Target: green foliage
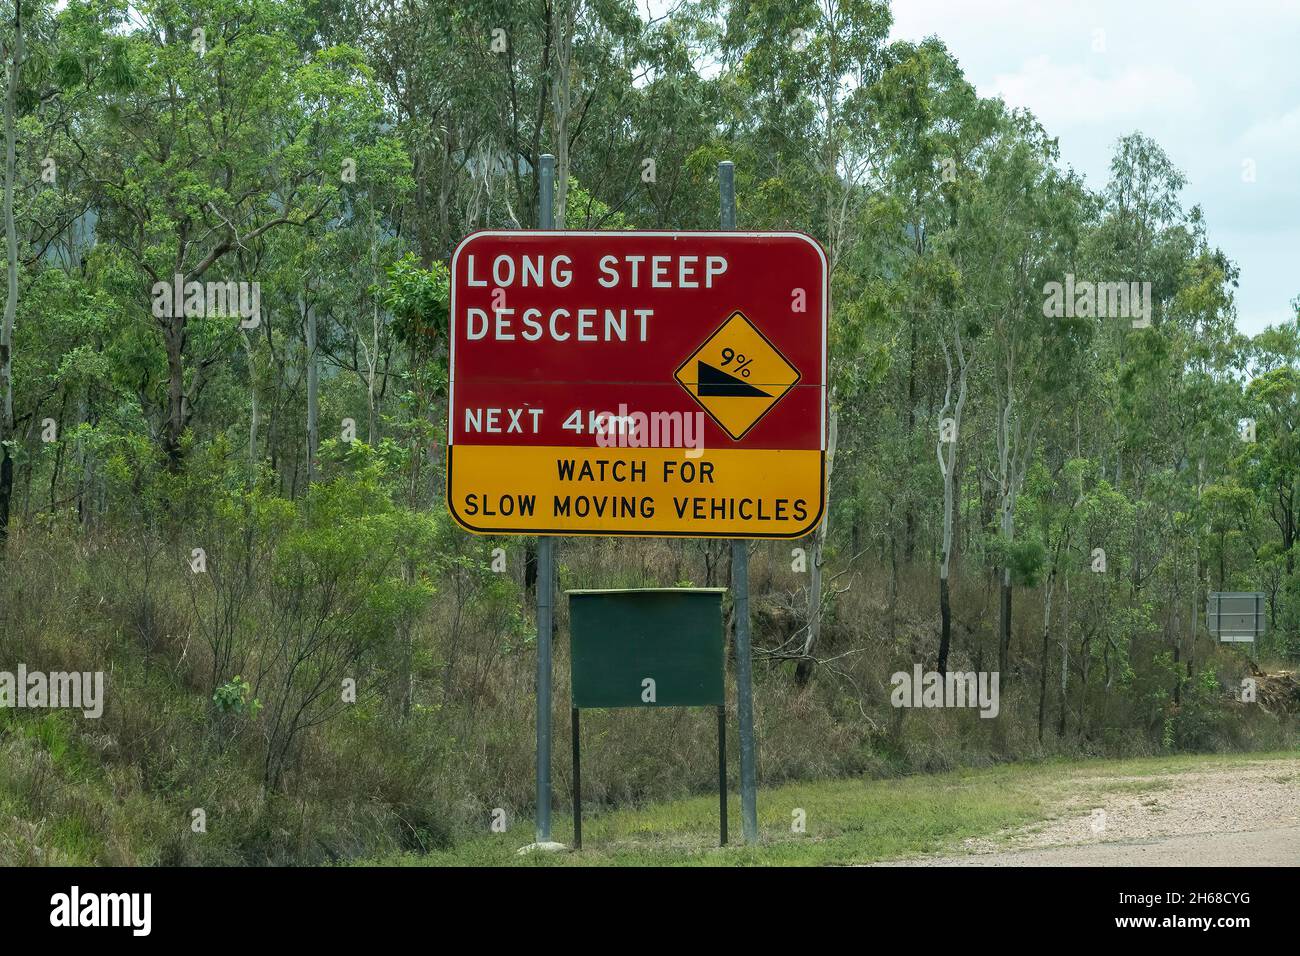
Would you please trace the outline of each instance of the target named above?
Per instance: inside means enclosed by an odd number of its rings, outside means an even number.
[[[430,269],[420,268],[413,253],[409,253],[389,268],[386,285],[382,297],[382,303],[393,315],[394,329],[400,341],[415,354],[427,356],[439,348],[447,327],[450,291],[450,277],[447,269],[441,262],[435,262]]]
[[[231,680],[217,688],[213,695],[213,701],[222,712],[255,718],[262,707],[260,700],[250,697],[251,685],[238,674]]]

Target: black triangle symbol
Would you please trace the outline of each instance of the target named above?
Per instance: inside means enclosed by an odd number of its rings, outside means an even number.
[[[702,396],[751,397],[771,397],[769,394],[700,360],[697,360],[697,395]]]

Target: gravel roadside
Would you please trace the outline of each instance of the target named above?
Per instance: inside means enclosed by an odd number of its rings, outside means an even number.
[[[930,866],[1209,866],[1300,865],[1300,759],[1280,759],[1144,776],[1078,777],[1070,781],[1071,794],[1059,803],[1054,819],[992,838],[966,840],[961,845],[964,855],[927,856],[887,862],[879,865]]]

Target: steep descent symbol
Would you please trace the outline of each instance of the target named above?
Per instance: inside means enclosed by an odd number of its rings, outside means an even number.
[[[675,378],[728,435],[738,441],[800,380],[800,374],[744,314],[736,311],[697,349],[676,369]]]
[[[697,397],[716,396],[755,396],[770,397],[769,394],[701,360],[697,360]]]

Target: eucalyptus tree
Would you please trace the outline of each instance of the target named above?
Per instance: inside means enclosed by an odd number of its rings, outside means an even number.
[[[137,272],[141,314],[150,315],[164,350],[161,364],[150,358],[140,368],[142,410],[156,425],[168,466],[180,467],[183,434],[195,415],[201,396],[234,349],[240,322],[225,318],[190,322],[190,294],[211,272],[229,270],[230,263],[257,257],[256,244],[275,229],[304,227],[336,209],[348,161],[379,135],[380,98],[357,51],[338,47],[307,56],[297,45],[292,27],[303,11],[294,0],[203,0],[183,10],[165,0],[145,0],[135,5],[105,4],[100,22],[102,43],[120,34],[133,78],[128,90],[102,82],[80,120],[86,133],[76,163],[97,208],[96,238],[120,250]],[[243,317],[247,328],[257,317]],[[257,281],[241,273],[241,282]]]
[[[13,333],[18,301],[18,241],[15,221],[16,133],[18,89],[26,56],[22,0],[14,0],[14,15],[11,29],[6,29],[2,51],[6,74],[4,112],[5,175],[3,197],[3,209],[6,255],[6,297],[0,332],[0,460],[0,543],[7,536],[13,481],[13,460],[9,444],[15,431],[13,395]]]
[[[1295,546],[1300,535],[1300,365],[1300,334],[1292,325],[1269,329],[1255,337],[1254,345],[1261,360],[1259,369],[1246,388],[1247,409],[1251,414],[1240,423],[1242,434],[1254,441],[1243,441],[1240,454],[1241,470],[1249,484],[1257,490],[1267,514],[1276,528],[1280,552],[1288,578],[1293,573],[1295,565]]]
[[[615,216],[640,228],[718,228],[717,162],[736,158],[724,132],[733,105],[725,95],[732,76],[718,70],[720,30],[710,13],[714,3],[676,3],[641,21],[633,14],[608,12],[593,21],[579,50],[584,62],[586,92],[575,134],[582,134],[581,147],[571,150],[573,175],[582,183],[588,200],[578,207],[579,223],[588,228],[611,228]],[[747,202],[747,191],[741,187],[738,202]],[[567,219],[575,221],[571,204]],[[741,221],[749,222],[747,209]]]
[[[1085,240],[1084,260],[1097,276],[1141,291],[1141,315],[1096,319],[1109,403],[1105,430],[1096,430],[1097,453],[1117,490],[1126,492],[1139,508],[1139,524],[1149,533],[1136,537],[1128,564],[1130,599],[1136,603],[1153,583],[1163,591],[1163,631],[1176,669],[1186,657],[1185,678],[1194,672],[1199,614],[1208,585],[1209,569],[1201,554],[1209,529],[1201,500],[1206,488],[1221,477],[1235,445],[1236,420],[1240,414],[1241,344],[1233,329],[1236,267],[1209,243],[1201,210],[1180,205],[1185,178],[1157,143],[1136,132],[1118,141],[1099,225]],[[1185,501],[1185,512],[1169,514],[1170,497]],[[1179,700],[1182,685],[1176,682],[1171,695]]]
[[[4,178],[0,208],[5,240],[5,299],[0,326],[0,544],[6,536],[14,490],[16,456],[21,445],[18,424],[25,420],[36,423],[39,402],[45,397],[30,381],[22,397],[15,394],[16,327],[22,285],[35,281],[47,263],[57,261],[56,252],[67,252],[69,228],[85,210],[69,186],[64,159],[70,140],[60,79],[68,72],[55,4],[48,0],[12,0],[12,13],[0,20],[0,60],[4,65],[3,100]],[[95,68],[114,73],[121,65],[111,48]],[[27,407],[20,416],[18,405],[25,397]]]
[[[933,40],[917,46],[900,43],[889,48],[889,65],[873,91],[873,107],[885,156],[884,175],[891,201],[881,209],[895,248],[897,301],[907,323],[907,376],[904,402],[909,435],[914,430],[920,394],[917,378],[928,379],[918,362],[922,336],[933,337],[943,358],[938,379],[941,397],[930,435],[942,486],[941,535],[938,590],[940,622],[937,669],[946,674],[952,638],[951,577],[955,540],[960,445],[967,436],[965,418],[972,373],[977,366],[987,323],[977,304],[984,273],[980,258],[986,254],[982,182],[988,142],[998,127],[1000,108],[993,102],[980,100],[944,47]],[[909,512],[905,524],[906,550],[910,558],[915,529]]]
[[[1057,337],[1045,313],[1043,289],[1068,256],[1083,211],[1082,188],[1072,175],[1058,171],[1056,144],[1029,114],[1014,112],[1004,115],[982,156],[982,174],[973,208],[971,246],[980,250],[982,268],[977,270],[972,299],[989,330],[990,370],[995,462],[989,474],[996,486],[1000,611],[998,637],[999,666],[1004,688],[1009,684],[1013,586],[1017,571],[1028,581],[1036,577],[1041,556],[1037,541],[1020,542],[1016,536],[1017,501],[1029,468],[1040,451],[1039,440],[1072,366],[1071,339]]]

